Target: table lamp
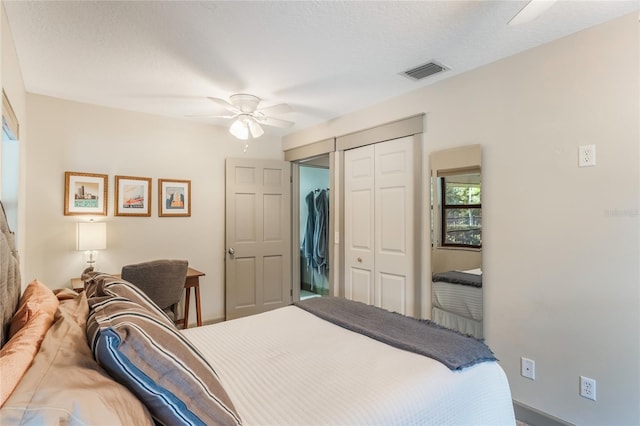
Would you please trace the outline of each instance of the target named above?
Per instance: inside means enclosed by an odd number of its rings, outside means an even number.
[[[77,241],[76,250],[85,252],[85,258],[87,265],[93,267],[95,264],[97,257],[97,250],[101,250],[106,249],[106,222],[81,222],[77,223]]]

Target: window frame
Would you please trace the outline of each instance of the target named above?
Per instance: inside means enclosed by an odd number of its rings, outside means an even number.
[[[446,177],[451,177],[451,175],[445,176],[438,176],[440,191],[440,243],[441,247],[447,247],[477,249],[482,249],[482,242],[479,245],[471,244],[451,243],[447,242],[447,211],[452,210],[475,209],[480,209],[482,212],[482,203],[474,204],[447,204],[446,197]],[[480,224],[480,231],[482,235],[482,224]]]

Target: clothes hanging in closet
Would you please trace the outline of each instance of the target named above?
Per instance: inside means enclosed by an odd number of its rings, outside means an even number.
[[[305,198],[305,202],[308,214],[305,229],[305,231],[301,247],[302,254],[306,260],[308,269],[316,266],[313,263],[313,235],[315,231],[315,222],[314,193],[312,190]]]
[[[328,190],[313,190],[304,198],[308,213],[306,226],[301,248],[302,253],[306,260],[307,268],[315,268],[320,272],[325,274],[328,270],[328,241],[329,201]]]

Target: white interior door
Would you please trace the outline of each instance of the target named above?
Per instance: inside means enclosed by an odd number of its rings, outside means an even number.
[[[416,290],[415,269],[415,238],[421,238],[416,233],[414,221],[414,144],[412,136],[382,143],[376,144],[375,157],[375,305],[393,311],[411,316],[415,316],[415,294]]]
[[[345,297],[411,316],[416,316],[415,297],[417,287],[415,273],[415,240],[420,237],[415,226],[415,192],[414,141],[412,137],[408,137],[345,151],[345,211]]]
[[[276,160],[248,159],[226,159],[226,283],[226,320],[254,314],[291,304],[291,252],[290,231],[291,227],[290,186],[290,163]]]
[[[345,226],[345,298],[369,304],[374,304],[374,187],[374,145],[370,145],[361,148],[345,151],[344,156],[345,168],[345,178],[344,182],[345,194],[344,198],[345,202],[344,214]]]

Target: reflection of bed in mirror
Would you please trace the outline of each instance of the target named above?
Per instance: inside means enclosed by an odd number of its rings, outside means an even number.
[[[433,321],[446,327],[479,338],[483,338],[483,329],[482,325],[483,315],[482,280],[482,272],[480,268],[463,271],[450,271],[433,274],[432,283],[432,317]]]

